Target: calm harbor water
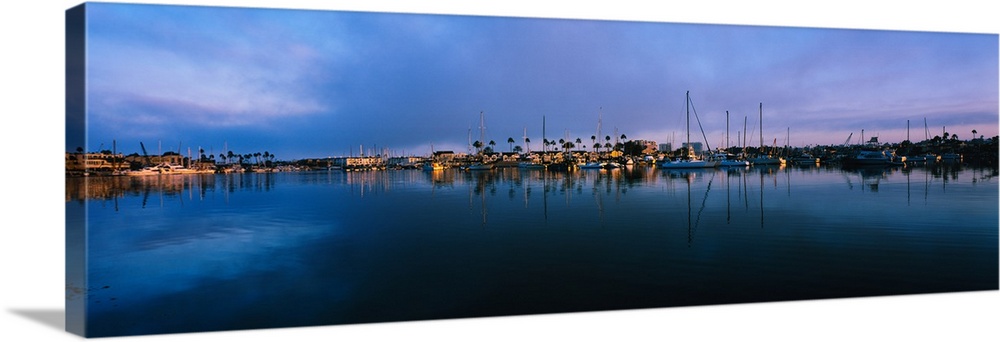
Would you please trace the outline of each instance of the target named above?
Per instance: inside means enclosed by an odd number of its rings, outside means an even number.
[[[680,171],[649,168],[563,172],[510,169],[487,171],[440,171],[320,172],[67,179],[66,207],[86,207],[88,248],[86,308],[90,335],[104,336],[582,311],[998,289],[998,170],[959,167],[848,169],[813,166]]]

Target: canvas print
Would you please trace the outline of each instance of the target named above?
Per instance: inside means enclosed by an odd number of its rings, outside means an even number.
[[[108,3],[85,3],[66,11],[66,328],[75,335],[100,337],[710,305],[970,291],[996,291],[998,280],[998,35],[990,34],[808,28]]]

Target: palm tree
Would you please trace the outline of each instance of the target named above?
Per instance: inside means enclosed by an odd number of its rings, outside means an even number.
[[[512,151],[513,149],[513,143],[516,141],[511,137],[510,136],[507,140],[507,141],[509,145],[509,150]]]
[[[530,138],[525,137],[524,139],[526,146],[529,152],[530,150]]]
[[[520,146],[514,146],[513,148],[513,152],[520,154],[523,150],[524,149]]]
[[[572,141],[567,141],[562,144],[565,152],[569,152],[575,146]]]
[[[591,138],[593,144],[594,142],[595,146],[594,144],[595,152],[597,148],[599,148],[600,145],[596,144],[596,138],[597,138],[596,136],[592,135]]]
[[[488,144],[490,148],[490,152],[492,153],[495,149],[495,145],[496,145],[495,141],[491,140],[490,140]]]
[[[627,138],[625,134],[622,134],[620,137],[621,140],[623,141],[627,140]]]
[[[611,143],[610,142],[606,142],[604,146],[606,150],[606,151],[610,151],[612,147]],[[608,140],[610,140],[609,138]]]
[[[477,140],[473,144],[473,148],[474,146],[477,150],[477,154],[481,154],[482,153],[481,148],[483,147],[483,143],[482,142]]]

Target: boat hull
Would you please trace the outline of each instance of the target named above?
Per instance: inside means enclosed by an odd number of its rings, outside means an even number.
[[[713,168],[718,166],[718,162],[712,161],[703,161],[699,160],[693,161],[682,160],[680,161],[667,161],[658,163],[657,166],[664,169],[677,169],[700,168]]]

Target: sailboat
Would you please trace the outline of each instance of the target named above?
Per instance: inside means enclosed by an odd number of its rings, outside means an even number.
[[[779,157],[775,158],[769,154],[765,155],[760,155],[750,160],[751,164],[756,165],[784,165],[786,162],[784,158]],[[760,123],[760,153],[762,153],[764,148],[763,137],[762,128],[763,130],[762,119],[762,103],[760,103],[759,119]]]
[[[723,167],[746,167],[750,165],[748,161],[740,159],[732,155],[724,150],[722,150],[712,156],[712,158],[718,162],[718,166]],[[727,125],[726,140],[728,145],[729,139],[729,113],[727,110]]]
[[[603,169],[607,167],[608,163],[600,160],[599,154],[595,154],[593,160],[578,163],[577,167],[580,169]],[[602,124],[602,114],[599,114],[596,133],[594,137],[600,138],[602,136],[601,132]]]
[[[657,163],[657,166],[666,169],[693,168],[713,168],[719,163],[715,161],[709,161],[703,160],[696,156],[691,147],[690,136],[690,102],[689,90],[686,94],[686,109],[687,141],[686,152],[687,150],[687,155],[677,160],[671,160],[665,158]]]
[[[485,162],[485,157],[486,156],[482,155],[483,161],[474,163],[468,166],[468,170],[491,170],[495,168],[495,163],[489,163]],[[484,115],[481,111],[480,120],[480,140],[479,140],[481,144],[485,144],[484,137]]]
[[[520,159],[527,159],[518,163],[518,168],[523,169],[544,169],[546,168],[544,164],[536,163],[530,160],[530,157],[526,158],[523,154]],[[526,132],[526,128],[524,128],[524,132],[523,134],[522,141],[526,141],[528,140]],[[530,149],[526,148],[525,149],[527,152],[527,156],[531,155]]]

